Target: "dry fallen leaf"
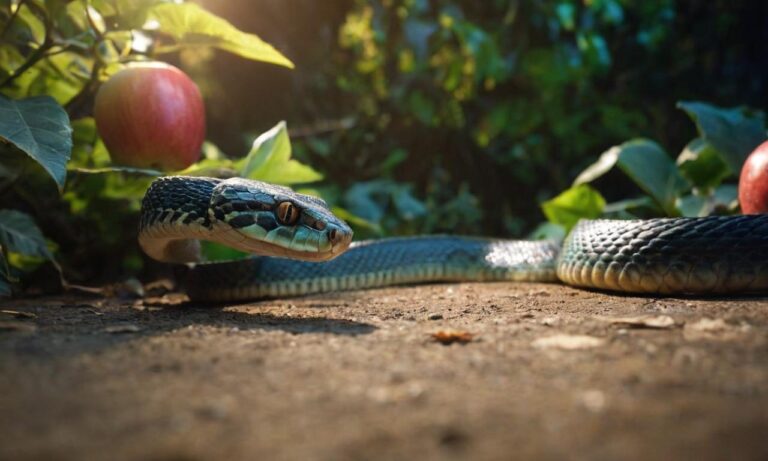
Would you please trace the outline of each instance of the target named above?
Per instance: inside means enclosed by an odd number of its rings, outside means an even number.
[[[533,341],[532,345],[537,348],[548,349],[553,348],[569,350],[573,350],[591,348],[601,346],[605,343],[604,339],[596,337],[584,335],[577,335],[560,334],[551,336],[539,338]]]
[[[675,320],[671,317],[667,315],[661,315],[657,316],[611,317],[598,316],[597,319],[603,321],[613,324],[623,325],[633,328],[669,329],[674,328],[676,324]]]
[[[431,334],[432,339],[442,344],[447,345],[455,343],[467,343],[473,340],[474,336],[473,334],[465,331],[451,330],[442,330]]]

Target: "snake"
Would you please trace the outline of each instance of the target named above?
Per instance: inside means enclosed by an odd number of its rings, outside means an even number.
[[[282,186],[241,178],[223,179],[186,176],[165,176],[152,181],[141,203],[138,242],[148,257],[164,262],[189,264],[185,290],[192,301],[227,302],[306,295],[316,293],[374,288],[395,285],[439,282],[506,281],[555,282],[581,288],[628,294],[677,295],[710,295],[759,292],[768,290],[768,215],[707,216],[620,220],[592,219],[580,220],[563,240],[517,240],[455,235],[423,235],[352,242],[353,232],[349,225],[335,215],[324,200]],[[255,255],[245,259],[217,262],[201,262],[201,240],[212,241]]]

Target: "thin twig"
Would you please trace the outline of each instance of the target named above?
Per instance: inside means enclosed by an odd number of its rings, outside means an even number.
[[[14,21],[18,15],[18,13],[25,2],[25,0],[20,0],[15,10],[11,12],[11,14],[8,20],[0,33],[0,38],[4,38],[11,25]]]
[[[45,36],[43,42],[27,59],[21,66],[16,69],[8,76],[0,82],[0,88],[7,86],[27,70],[33,66],[42,59],[46,57],[47,51],[54,45],[54,41],[52,38],[52,29],[53,25],[50,17],[46,14],[45,10],[36,6],[33,7],[34,3],[31,3],[27,6],[31,9],[36,9],[38,13],[43,15],[45,27]]]

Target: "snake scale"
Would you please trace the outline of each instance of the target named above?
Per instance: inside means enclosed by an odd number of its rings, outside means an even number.
[[[192,300],[223,302],[427,282],[454,281],[516,281],[562,282],[573,286],[626,293],[671,294],[715,294],[768,291],[768,215],[718,216],[695,218],[664,218],[644,220],[586,220],[579,222],[563,242],[507,240],[454,236],[424,236],[352,242],[352,232],[348,225],[334,215],[323,200],[294,192],[290,189],[253,180],[172,176],[156,179],[143,197],[138,241],[145,252],[156,260],[179,263],[198,263],[200,240],[210,240],[259,255],[246,260],[195,264],[188,276],[185,289]]]

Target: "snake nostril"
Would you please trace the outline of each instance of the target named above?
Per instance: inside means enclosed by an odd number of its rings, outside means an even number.
[[[330,229],[328,232],[328,237],[330,242],[333,243],[337,243],[338,238],[340,237],[339,232],[335,229]]]

